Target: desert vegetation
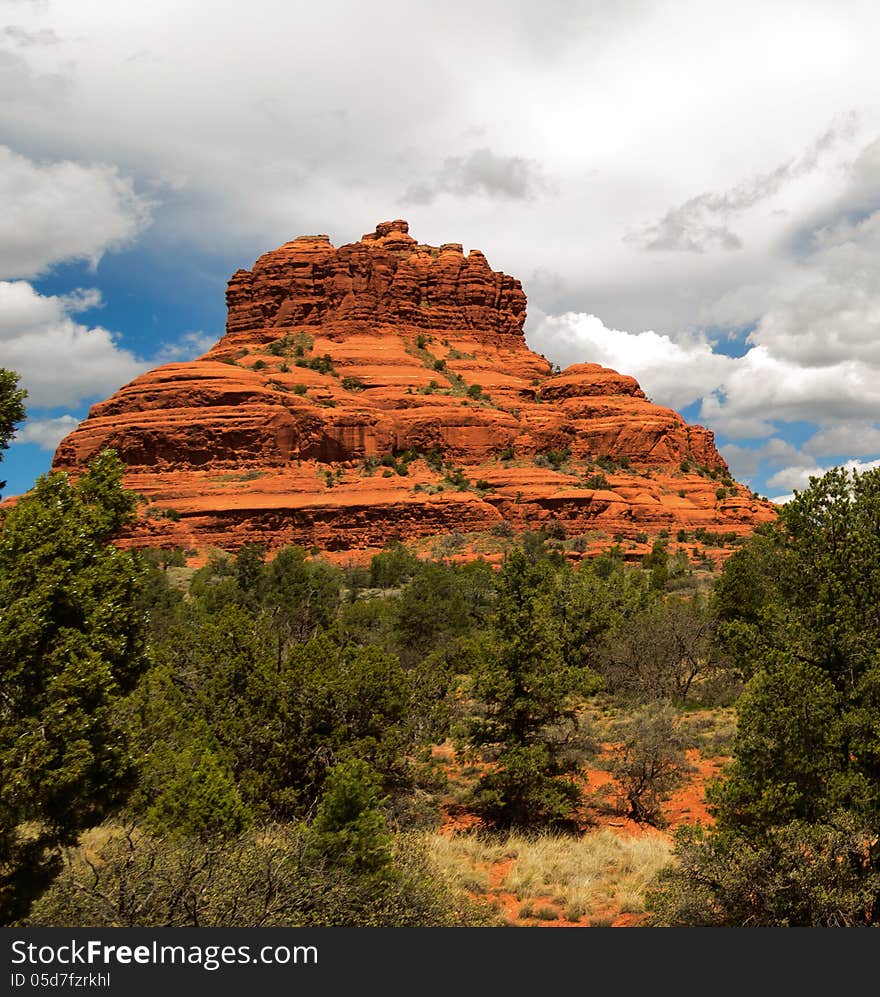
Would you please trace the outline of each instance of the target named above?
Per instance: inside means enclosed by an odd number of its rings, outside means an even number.
[[[122,487],[122,464],[107,450],[77,479],[51,473],[4,513],[0,530],[0,922],[9,925],[612,925],[866,925],[880,922],[880,722],[880,538],[880,472],[827,474],[781,509],[779,519],[736,548],[711,584],[659,536],[641,562],[624,563],[618,548],[573,564],[554,526],[509,537],[501,565],[452,557],[463,543],[439,545],[427,556],[393,541],[366,565],[341,568],[304,548],[215,550],[199,563],[185,550],[120,550],[112,537],[134,514],[139,497]],[[0,447],[23,416],[23,396],[13,375],[0,382]],[[702,807],[673,803],[709,762],[714,766]]]

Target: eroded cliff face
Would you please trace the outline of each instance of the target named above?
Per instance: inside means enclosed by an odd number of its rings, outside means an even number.
[[[682,529],[745,533],[775,515],[774,508],[732,481],[708,431],[649,401],[633,378],[588,362],[558,372],[524,343],[526,300],[519,280],[492,270],[482,253],[449,243],[436,248],[416,243],[401,220],[382,223],[358,242],[334,248],[326,236],[302,236],[260,257],[251,271],[238,270],[227,284],[227,334],[198,360],[156,367],[92,408],[88,417],[57,449],[52,469],[77,472],[104,447],[114,447],[127,466],[126,484],[146,497],[140,520],[123,541],[134,545],[237,548],[246,542],[262,542],[269,550],[293,542],[331,552],[381,548],[389,539],[496,530],[504,521],[516,530],[536,529],[550,519],[594,546],[607,546],[608,538]]]

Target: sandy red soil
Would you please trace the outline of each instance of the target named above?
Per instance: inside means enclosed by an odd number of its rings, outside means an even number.
[[[719,774],[727,759],[723,757],[702,758],[697,749],[688,751],[688,759],[694,770],[663,804],[664,825],[663,829],[639,823],[604,806],[591,808],[582,825],[583,834],[605,827],[620,836],[659,836],[671,841],[676,829],[683,825],[700,823],[707,825],[713,823],[705,798],[706,783]],[[612,908],[594,913],[577,921],[566,920],[558,903],[551,894],[529,898],[533,908],[555,908],[558,914],[555,920],[520,917],[523,899],[501,888],[516,859],[506,858],[487,867],[488,887],[482,894],[474,895],[493,904],[510,925],[517,926],[553,927],[587,927],[598,921],[613,927],[637,927],[645,921],[645,915],[621,912]],[[439,833],[447,835],[477,830],[481,825],[480,818],[460,805],[449,804],[445,807]],[[614,798],[615,778],[602,768],[589,768],[584,772],[586,793],[593,794],[599,789],[609,802]],[[435,756],[443,759],[447,777],[454,781],[460,779],[451,746],[443,745],[435,748]]]

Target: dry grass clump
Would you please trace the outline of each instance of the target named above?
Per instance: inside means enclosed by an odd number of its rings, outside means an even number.
[[[429,854],[443,876],[470,892],[484,895],[511,894],[520,902],[519,919],[551,920],[550,914],[570,921],[607,916],[609,909],[621,913],[638,914],[644,912],[643,891],[659,869],[670,861],[670,842],[659,836],[621,837],[606,828],[577,836],[551,834],[529,837],[513,833],[492,837],[471,833],[458,833],[450,837],[432,833],[428,839]]]

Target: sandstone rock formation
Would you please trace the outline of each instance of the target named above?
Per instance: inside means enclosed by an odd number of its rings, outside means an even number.
[[[237,270],[227,285],[227,334],[195,362],[166,364],[139,377],[91,409],[88,418],[59,445],[52,468],[76,473],[105,446],[115,448],[127,466],[126,484],[146,497],[139,523],[123,541],[134,545],[236,548],[251,540],[273,548],[293,542],[331,552],[380,548],[390,539],[454,533],[535,529],[551,521],[587,549],[607,546],[611,538],[699,529],[742,534],[775,515],[774,508],[731,480],[708,429],[687,424],[674,410],[651,404],[634,379],[588,362],[559,371],[527,347],[523,333],[527,302],[519,280],[492,270],[482,253],[452,243],[434,247],[416,243],[401,220],[382,223],[358,242],[335,248],[326,236],[302,236],[260,257],[252,270]]]

